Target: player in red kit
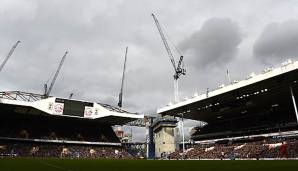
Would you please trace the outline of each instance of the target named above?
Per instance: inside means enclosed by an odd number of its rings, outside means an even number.
[[[286,142],[282,142],[282,145],[280,146],[281,158],[284,157],[288,158],[288,154]]]

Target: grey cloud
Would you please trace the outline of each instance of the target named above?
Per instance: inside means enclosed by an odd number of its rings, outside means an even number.
[[[289,20],[284,22],[276,23],[272,23],[267,25],[264,29],[259,37],[255,42],[253,51],[256,58],[265,63],[275,63],[288,58],[292,58],[297,56],[298,52],[297,43],[298,45],[298,20]]]
[[[232,22],[230,19],[216,18],[211,18],[204,23],[201,29],[194,33],[188,38],[181,43],[181,48],[185,51],[186,61],[188,60],[190,65],[194,67],[199,67],[211,65],[222,64],[226,63],[232,60],[235,56],[237,52],[238,48],[237,48],[241,41],[241,37],[240,30],[237,24]]]

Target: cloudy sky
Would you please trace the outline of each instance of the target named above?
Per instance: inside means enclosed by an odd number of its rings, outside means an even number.
[[[161,0],[157,1],[145,0],[56,0],[49,1],[31,0],[0,0],[0,61],[2,61],[14,43],[18,40],[22,41],[0,75],[0,91],[17,90],[38,93],[43,93],[43,84],[48,81],[55,71],[60,60],[65,51],[69,53],[52,92],[53,96],[68,97],[70,93],[74,93],[74,98],[90,101],[97,101],[117,105],[120,86],[125,47],[129,46],[127,68],[127,75],[125,83],[123,102],[123,107],[129,111],[150,114],[155,114],[157,108],[164,106],[173,100],[173,70],[162,42],[151,15],[155,13],[168,37],[177,61],[178,54],[173,45],[184,55],[187,76],[181,77],[179,84],[181,98],[192,96],[195,92],[202,93],[208,88],[212,89],[223,83],[227,83],[226,71],[228,68],[231,79],[241,80],[252,72],[257,73],[270,66],[275,66],[289,58],[297,59],[298,49],[298,1],[290,0],[252,0],[248,1],[230,0]]]

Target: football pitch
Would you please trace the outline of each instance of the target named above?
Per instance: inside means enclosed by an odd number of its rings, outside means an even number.
[[[258,170],[263,171],[268,170],[272,171],[297,170],[298,168],[298,161],[292,160],[276,160],[266,161],[262,160],[256,161],[242,161],[238,160],[232,161],[226,161],[228,160],[220,161],[216,160],[212,161],[200,160],[202,161],[193,161],[189,160],[181,161],[173,160],[169,161],[149,160],[114,160],[92,159],[50,159],[28,158],[0,158],[0,171],[101,171],[99,170],[108,171],[185,171],[192,170],[209,171],[213,170],[228,171],[238,170],[256,171]]]

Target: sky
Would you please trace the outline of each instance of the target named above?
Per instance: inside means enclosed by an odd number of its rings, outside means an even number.
[[[214,89],[219,85],[228,83],[226,72],[228,70],[232,80],[243,80],[252,72],[259,73],[265,68],[278,65],[289,58],[297,60],[298,48],[298,1],[290,0],[252,0],[248,1],[230,0],[161,0],[157,1],[145,0],[56,0],[49,1],[31,0],[0,0],[0,61],[1,63],[13,44],[18,40],[22,42],[16,50],[0,74],[0,91],[18,90],[28,92],[43,93],[43,83],[49,83],[65,51],[69,52],[52,92],[52,96],[68,97],[70,93],[74,93],[74,99],[107,103],[113,105],[117,105],[120,88],[125,49],[128,46],[128,55],[126,77],[123,96],[123,108],[129,111],[141,113],[148,115],[156,115],[156,110],[174,100],[173,79],[174,72],[152,17],[151,12],[156,15],[165,33],[176,60],[183,54],[187,74],[179,79],[179,90],[180,98],[190,97],[196,93],[200,94],[205,92],[207,88]],[[134,129],[137,138],[144,134],[138,129]],[[189,122],[188,127],[195,125]]]

